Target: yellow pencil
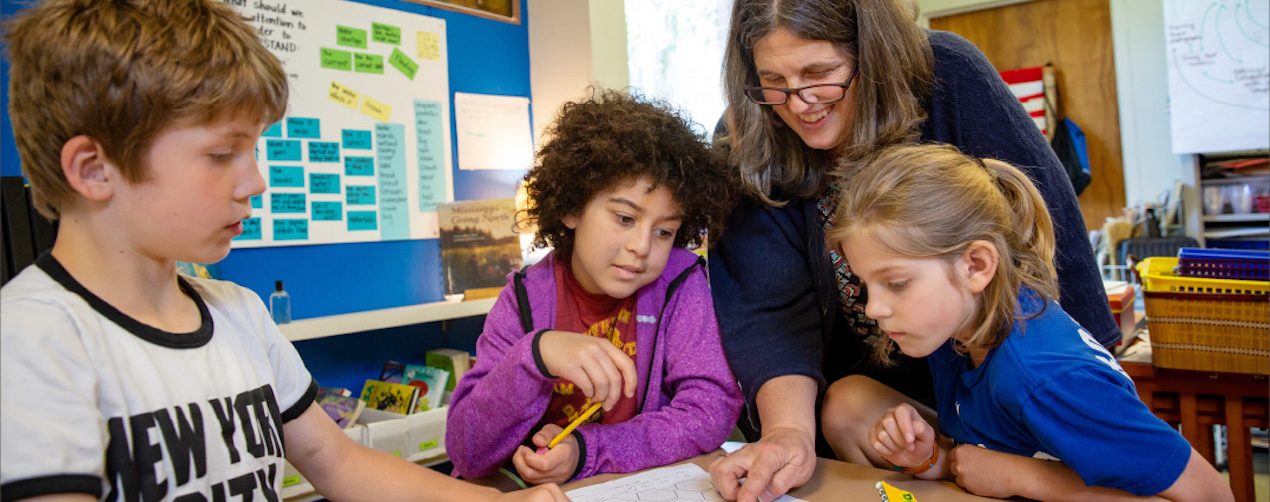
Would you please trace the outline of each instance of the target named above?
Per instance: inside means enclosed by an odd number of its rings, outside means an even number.
[[[592,415],[601,408],[602,403],[597,402],[593,404],[582,414],[574,420],[555,437],[548,444],[546,448],[550,449],[554,447],[563,440],[574,430],[588,419]]]

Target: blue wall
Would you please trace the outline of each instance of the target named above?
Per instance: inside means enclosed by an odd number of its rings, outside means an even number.
[[[293,319],[300,319],[439,301],[443,296],[439,270],[440,254],[437,239],[248,249],[236,249],[219,265],[224,278],[252,289],[266,299],[273,289],[275,280],[283,280],[291,297]],[[530,97],[527,0],[521,0],[521,24],[512,24],[398,0],[351,0],[344,8],[356,9],[359,3],[436,17],[446,20],[450,91]],[[341,386],[359,390],[364,379],[378,375],[378,366],[388,358],[406,362],[422,362],[425,350],[442,346],[471,349],[484,317],[453,322],[449,332],[442,332],[440,322],[296,343],[310,368],[324,386]],[[450,134],[455,200],[512,197],[523,171],[458,171],[457,138]],[[0,127],[0,175],[13,176],[21,174],[8,115],[8,59],[0,63],[3,78],[0,96],[5,105],[5,119]],[[28,2],[23,0],[0,0],[0,9],[6,17]],[[455,130],[452,113],[451,131]]]

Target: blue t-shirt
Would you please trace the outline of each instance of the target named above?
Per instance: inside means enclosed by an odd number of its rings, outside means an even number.
[[[927,358],[934,381],[940,432],[961,444],[972,444],[1016,455],[1062,461],[1078,473],[1087,485],[1115,488],[1141,496],[1157,494],[1171,486],[1184,470],[1190,458],[1191,446],[1177,431],[1153,415],[1139,399],[1133,383],[1110,354],[1053,301],[1038,318],[1015,322],[1003,344],[991,350],[982,365],[971,369],[969,356],[956,353],[951,341]],[[1042,303],[1030,289],[1020,296],[1020,312],[1036,313]]]

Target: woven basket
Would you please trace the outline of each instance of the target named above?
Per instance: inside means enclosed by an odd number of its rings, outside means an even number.
[[[1206,371],[1270,375],[1270,282],[1177,277],[1173,271],[1179,261],[1175,258],[1152,257],[1140,263],[1138,269],[1144,283],[1147,320],[1151,338],[1153,362],[1156,367]]]

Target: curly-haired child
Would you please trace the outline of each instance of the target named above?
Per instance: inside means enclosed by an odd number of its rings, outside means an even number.
[[[1120,500],[1154,495],[1168,500],[1232,500],[1231,492],[1218,474],[1175,429],[1153,415],[1139,399],[1133,383],[1106,349],[1058,305],[1053,225],[1038,190],[1020,170],[1002,161],[972,159],[950,146],[925,145],[890,149],[853,174],[838,203],[840,225],[827,235],[827,241],[845,257],[868,288],[867,314],[884,334],[877,354],[886,361],[891,341],[908,357],[925,357],[933,376],[937,411],[863,375],[850,376],[834,384],[826,394],[823,416],[864,450],[837,450],[842,459],[888,467],[926,479],[950,479],[977,495],[1045,500]]]
[[[510,275],[477,343],[477,363],[455,389],[447,429],[447,451],[458,473],[469,478],[488,475],[509,463],[530,483],[561,482],[602,473],[624,473],[679,461],[718,447],[732,430],[742,404],[739,389],[722,351],[703,260],[682,246],[700,243],[705,229],[718,231],[733,198],[726,171],[688,122],[661,102],[649,102],[612,90],[593,98],[566,104],[548,134],[551,139],[524,180],[532,203],[523,220],[538,225],[534,245],[555,247],[540,263]],[[540,449],[595,402],[604,408],[551,450]]]

